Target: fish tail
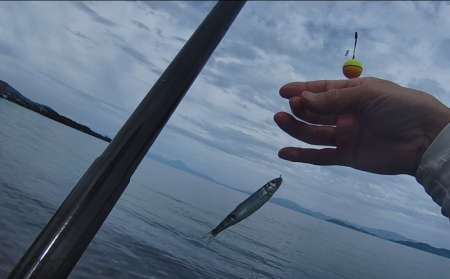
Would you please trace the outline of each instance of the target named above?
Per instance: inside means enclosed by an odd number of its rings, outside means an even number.
[[[203,236],[202,239],[208,238],[206,245],[205,243],[205,248],[208,247],[208,246],[213,240],[217,234],[214,234],[212,230],[211,232],[208,233]]]

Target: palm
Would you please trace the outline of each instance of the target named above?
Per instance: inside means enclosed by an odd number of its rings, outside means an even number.
[[[349,166],[358,169],[375,173],[388,174],[411,173],[417,158],[413,158],[415,153],[411,151],[417,148],[415,143],[399,136],[396,132],[399,123],[394,123],[397,121],[387,121],[383,127],[377,127],[377,123],[371,123],[365,119],[364,115],[357,117],[353,115],[344,115],[337,117],[336,130],[336,151],[341,165]]]

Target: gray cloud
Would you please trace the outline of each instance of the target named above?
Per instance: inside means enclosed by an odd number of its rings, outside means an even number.
[[[137,62],[145,65],[151,69],[152,69],[156,66],[154,64],[149,61],[148,60],[146,56],[135,49],[128,46],[123,46],[120,46],[121,49],[136,60]]]
[[[78,37],[82,39],[88,40],[89,41],[95,43],[91,38],[86,35],[83,34],[78,31],[75,31],[75,32],[68,28],[66,28],[69,32]]]
[[[156,27],[157,35],[162,38],[163,38],[162,32],[161,29],[157,28]]]
[[[217,1],[188,1],[195,9],[203,13],[209,13],[214,6],[216,5]]]
[[[88,36],[84,35],[79,32],[78,31],[74,32],[69,29],[68,28],[69,32],[70,32],[75,35],[83,39],[90,39]]]
[[[0,55],[11,56],[16,56],[16,54],[13,47],[11,45],[4,42],[0,40]]]
[[[123,112],[125,111],[121,108],[113,104],[107,102],[99,98],[97,98],[93,96],[83,92],[70,85],[69,85],[64,82],[49,75],[48,74],[38,70],[39,73],[44,76],[56,83],[61,85],[69,89],[79,95],[84,96],[82,97],[90,100],[95,102],[107,105],[117,111],[121,111]]]
[[[450,63],[449,59],[443,59],[441,58],[446,57],[449,51],[450,47],[450,38],[445,38],[447,39],[442,39],[441,41],[435,42],[433,48],[427,51],[431,51],[434,55],[433,56],[434,63],[443,67],[450,67]]]
[[[189,28],[194,29],[198,26],[212,7],[212,3],[208,2],[202,3],[204,1],[193,1],[188,3],[190,4],[186,6],[176,2],[169,2],[167,3],[159,1],[146,1],[142,3],[152,11],[152,10],[165,12],[171,15],[174,22],[178,26],[185,26]]]
[[[236,93],[241,99],[243,104],[248,102],[257,105],[262,108],[274,112],[279,111],[280,106],[275,102],[274,98],[279,98],[278,93],[279,87],[275,87],[269,80],[263,80],[250,76],[253,69],[250,67],[232,63],[229,64],[219,63],[216,68],[220,68],[220,72],[205,68],[203,72],[210,82],[218,87],[225,89],[237,88],[238,89]],[[237,75],[237,73],[241,71],[249,72],[249,76],[245,75]]]
[[[279,131],[277,127],[272,117],[265,119],[259,119],[258,121],[250,120],[251,111],[247,105],[251,103],[240,100],[231,102],[235,108],[243,108],[238,110],[235,112],[230,112],[230,107],[219,104],[206,101],[201,94],[194,97],[189,94],[185,97],[185,102],[191,102],[195,104],[195,106],[207,108],[208,113],[211,115],[215,115],[220,119],[224,119],[226,116],[226,122],[221,122],[221,124],[227,124],[240,123],[238,125],[254,135],[263,133],[275,137]],[[193,125],[206,131],[216,138],[224,136],[220,133],[216,136],[214,132],[219,124],[212,118],[208,118],[202,119],[202,122],[195,120],[188,114],[192,111],[189,109],[180,111],[177,114],[186,121],[190,122]],[[266,142],[272,140],[268,138],[262,143],[258,142],[253,144],[260,146],[265,146]],[[230,93],[221,92],[225,95]],[[209,78],[204,77],[206,81]],[[205,91],[204,94],[208,94]]]
[[[108,19],[101,16],[82,2],[81,2],[75,1],[77,2],[72,2],[74,6],[88,15],[91,19],[95,21],[111,27],[116,27],[116,24],[112,21]]]
[[[108,30],[107,31],[106,29],[105,34],[108,36],[112,38],[117,41],[121,42],[123,44],[127,43],[126,42],[126,40],[121,36]]]
[[[258,58],[257,54],[255,52],[254,45],[250,44],[243,43],[242,41],[237,41],[231,40],[226,43],[222,44],[220,48],[214,53],[215,57],[222,57],[228,55],[232,53],[234,58],[236,58],[248,60],[254,60]]]
[[[269,153],[264,151],[268,149],[275,150],[274,146],[270,145],[267,141],[258,140],[238,130],[228,127],[218,127],[210,126],[192,119],[186,119],[186,120],[203,129],[208,133],[211,138],[206,138],[182,128],[172,125],[168,125],[167,128],[171,129],[185,136],[207,145],[211,147],[222,151],[229,154],[255,162],[267,161],[272,156],[266,155]]]
[[[416,10],[417,11],[423,12],[425,17],[429,19],[429,20],[433,20],[436,16],[439,10],[439,5],[440,5],[442,1],[431,1],[425,5],[424,4],[424,3],[417,2],[413,2]]]
[[[176,36],[172,36],[173,39],[184,43],[188,40],[186,40],[184,39]]]
[[[146,30],[146,31],[150,31],[150,30],[147,26],[143,24],[138,21],[134,20],[130,21],[139,28]]]
[[[433,95],[440,100],[445,103],[443,97],[447,97],[448,95],[447,91],[443,88],[441,84],[435,80],[428,78],[416,79],[418,78],[413,78],[413,79],[408,85],[408,87],[419,90],[429,93]],[[448,100],[448,98],[445,99]]]
[[[151,67],[151,71],[158,76],[161,76],[163,72],[163,71],[152,68]]]

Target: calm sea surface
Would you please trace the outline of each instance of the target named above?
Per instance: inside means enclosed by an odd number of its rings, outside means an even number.
[[[222,232],[206,249],[201,237],[215,226],[239,203],[246,199],[246,195],[199,178],[146,158],[135,173],[127,189],[68,278],[424,278],[448,278],[450,271],[450,260],[424,252],[360,233],[269,203],[245,221]],[[101,154],[107,143],[50,120],[0,98],[0,278],[5,278],[95,158]],[[268,181],[255,181],[255,190]]]

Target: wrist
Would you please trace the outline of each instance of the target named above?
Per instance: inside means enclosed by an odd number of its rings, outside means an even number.
[[[420,163],[415,174],[416,180],[423,186],[425,190],[432,198],[436,203],[442,207],[442,214],[450,218],[450,187],[447,182],[450,181],[450,124],[447,124],[440,132],[429,146],[422,156]]]
[[[418,152],[418,157],[416,171],[419,166],[421,162],[423,157],[432,144],[435,142],[439,135],[445,131],[445,135],[439,137],[439,143],[435,143],[441,148],[443,148],[442,144],[450,143],[450,141],[447,142],[443,139],[446,138],[447,132],[450,136],[450,108],[447,107],[441,104],[443,107],[436,107],[436,109],[433,113],[433,117],[432,121],[429,121],[428,126],[425,130],[425,135],[424,135],[420,150]]]
[[[417,166],[414,175],[416,175],[421,165],[426,164],[426,162],[436,157],[445,150],[450,149],[450,117],[447,121],[439,121],[441,124],[434,127],[428,132],[423,141],[418,154]]]

